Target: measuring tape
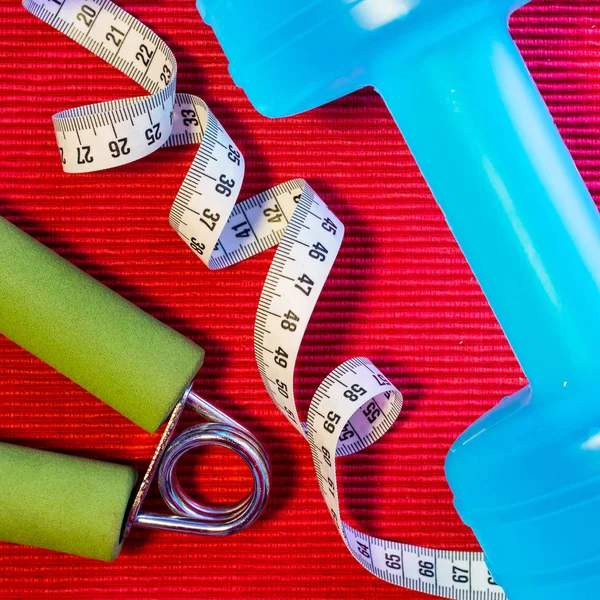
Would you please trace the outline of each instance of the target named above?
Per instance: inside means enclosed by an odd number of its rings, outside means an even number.
[[[100,103],[58,113],[53,119],[63,170],[73,174],[117,167],[139,159],[164,146],[199,144],[199,148],[170,211],[170,224],[198,257],[212,270],[227,267],[278,244],[261,296],[255,324],[255,353],[261,376],[271,398],[309,443],[322,495],[336,526],[352,555],[369,571],[390,583],[447,598],[467,600],[501,600],[507,597],[489,573],[482,554],[427,549],[368,536],[345,523],[340,516],[335,457],[355,453],[375,442],[393,425],[402,407],[402,394],[366,357],[350,360],[338,367],[320,384],[309,407],[306,424],[301,421],[296,407],[293,378],[300,346],[313,311],[339,251],[345,227],[303,179],[291,181],[236,204],[244,177],[244,157],[204,102],[196,96],[176,93],[177,61],[167,45],[148,28],[108,0],[25,0],[23,4],[28,11],[82,45],[139,83],[151,95]]]

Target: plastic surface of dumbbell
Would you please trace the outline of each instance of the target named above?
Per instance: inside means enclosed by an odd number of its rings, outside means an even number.
[[[385,99],[505,332],[531,384],[476,422],[452,447],[446,470],[459,513],[475,532],[489,558],[492,572],[511,600],[550,600],[597,597],[600,557],[598,548],[600,496],[600,423],[598,359],[600,355],[600,220],[595,206],[507,29],[509,13],[527,2],[511,0],[322,0],[300,3],[289,0],[199,0],[199,11],[216,33],[230,61],[230,72],[260,112],[271,117],[287,116],[315,107],[372,84]]]

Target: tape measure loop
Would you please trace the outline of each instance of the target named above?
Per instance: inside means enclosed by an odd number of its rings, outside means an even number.
[[[333,371],[318,388],[311,403],[306,424],[299,418],[294,395],[294,371],[303,336],[341,245],[344,232],[343,224],[303,179],[287,182],[237,204],[245,172],[244,156],[203,101],[192,94],[176,94],[177,61],[166,44],[149,29],[108,0],[24,0],[25,8],[131,77],[151,95],[110,101],[58,113],[53,120],[64,171],[87,172],[122,165],[151,153],[159,147],[196,143],[200,147],[175,199],[168,220],[190,249],[211,269],[222,269],[279,244],[259,301],[255,326],[255,355],[260,373],[270,397],[309,443],[321,491],[331,515],[350,552],[369,571],[388,582],[435,595],[462,600],[505,600],[505,595],[490,576],[481,553],[452,552],[422,548],[368,536],[341,520],[334,458],[355,452],[376,441],[392,426],[402,407],[402,395],[371,362],[363,358],[350,360]],[[262,448],[245,430],[192,394],[187,401],[210,420],[222,422],[198,426],[181,435],[168,450],[161,466],[161,493],[177,516],[133,514],[138,525],[224,535],[248,524],[260,513],[268,492],[269,467]],[[187,496],[176,476],[176,463],[185,452],[208,443],[222,445],[240,454],[251,468],[256,489],[247,499],[228,507],[207,507]]]

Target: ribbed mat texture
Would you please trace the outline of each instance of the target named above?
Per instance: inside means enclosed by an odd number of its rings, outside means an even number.
[[[112,565],[0,543],[0,598],[148,598],[259,599],[371,598],[420,599],[426,595],[397,589],[369,575],[347,552],[321,499],[307,446],[267,397],[254,361],[253,328],[256,306],[273,251],[222,272],[209,272],[182,243],[168,225],[168,210],[195,152],[195,147],[164,149],[132,165],[97,174],[67,175],[62,172],[51,123],[53,113],[80,105],[139,94],[137,85],[25,11],[16,0],[0,0],[0,213],[80,267],[205,348],[208,355],[196,388],[207,398],[251,428],[265,442],[274,463],[273,497],[264,518],[247,532],[223,540],[172,533],[134,530],[117,562]],[[475,539],[456,516],[443,471],[443,460],[453,440],[466,426],[501,399],[524,385],[522,374],[480,290],[381,100],[369,89],[299,117],[273,122],[259,116],[229,78],[224,56],[210,29],[202,23],[192,0],[130,0],[120,4],[164,38],[174,52],[180,65],[179,90],[203,96],[248,159],[244,198],[290,178],[305,177],[344,221],[347,231],[343,248],[307,335],[296,380],[303,412],[321,379],[348,357],[369,356],[406,394],[405,409],[397,426],[372,449],[340,461],[345,519],[368,532],[412,543],[452,549],[478,549]],[[0,440],[129,464],[144,470],[158,441],[5,339],[0,339]],[[512,31],[591,190],[600,199],[600,4],[593,0],[536,0],[513,16]],[[236,499],[250,485],[243,464],[218,451],[192,457],[179,470],[184,485],[209,499]],[[159,511],[161,502],[155,490],[148,506]]]

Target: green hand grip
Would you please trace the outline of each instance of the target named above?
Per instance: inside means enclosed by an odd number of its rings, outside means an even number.
[[[113,561],[118,555],[122,545],[122,532],[137,474],[133,469],[123,466],[0,443],[0,540],[59,551],[105,561]]]
[[[0,333],[27,350],[149,432],[155,432],[165,420],[193,380],[202,364],[204,353],[201,348],[121,297],[0,217]]]

